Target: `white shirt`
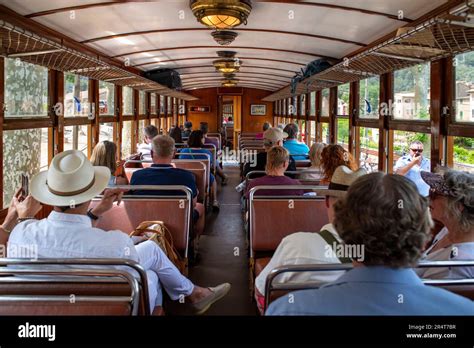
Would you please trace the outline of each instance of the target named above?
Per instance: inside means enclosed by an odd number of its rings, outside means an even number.
[[[139,260],[134,244],[127,234],[116,230],[107,232],[98,228],[92,227],[91,219],[84,215],[68,214],[52,211],[46,219],[38,220],[27,220],[17,225],[11,233],[8,243],[8,256],[10,257],[17,252],[21,253],[36,248],[38,258],[120,258],[131,259],[137,261]]]
[[[428,254],[428,253],[432,248],[436,244],[449,233],[445,226],[436,236],[433,241],[432,245],[425,253],[420,261],[420,263],[428,261],[470,261],[474,260],[474,242],[459,243],[453,244]],[[474,267],[469,267],[447,267],[425,268],[420,268],[416,269],[416,273],[422,278],[427,279],[470,279],[474,278]]]
[[[325,240],[317,233],[307,232],[296,232],[284,238],[279,245],[270,261],[255,280],[255,286],[262,295],[265,291],[265,284],[267,276],[274,268],[285,265],[312,264],[320,264],[341,263],[334,253],[328,253],[327,244]],[[334,281],[342,275],[345,271],[326,271],[324,272],[309,272],[287,273],[278,276],[274,281],[276,283],[289,283],[287,282],[300,283],[308,282],[317,283],[325,283]],[[338,241],[342,243],[340,238],[332,224],[327,224],[321,228],[321,231],[326,230],[330,232]]]
[[[308,168],[303,170],[302,170],[301,174],[298,178],[298,179],[303,180],[322,180],[324,177],[324,172],[323,174],[320,167],[312,166]],[[320,173],[316,173],[317,170]]]
[[[151,144],[143,143],[137,145],[137,151],[142,154],[143,157],[146,158],[151,158]]]

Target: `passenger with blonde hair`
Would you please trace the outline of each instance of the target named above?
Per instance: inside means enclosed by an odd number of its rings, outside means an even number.
[[[431,261],[474,261],[474,174],[453,170],[447,170],[442,174],[438,174],[422,171],[420,176],[429,187],[429,194],[430,208],[433,219],[442,223],[445,227],[440,231],[426,251],[422,260]],[[452,267],[450,268],[423,268],[418,270],[418,274],[423,278],[438,279],[459,279],[474,278],[474,267]]]
[[[128,185],[128,181],[126,177],[120,176],[115,176],[117,169],[117,147],[115,143],[106,140],[99,142],[94,148],[90,160],[93,166],[101,166],[109,168],[111,173],[111,176],[109,180],[108,186],[123,185]]]
[[[267,153],[266,170],[266,175],[262,177],[250,181],[247,187],[246,196],[248,199],[251,189],[257,186],[270,185],[301,185],[300,181],[288,177],[284,174],[288,167],[290,158],[288,150],[281,146],[273,146]],[[258,195],[271,195],[275,196],[286,195],[292,196],[293,195],[303,195],[305,191],[297,189],[277,190],[267,189],[269,190],[262,190],[258,191]]]
[[[327,145],[323,143],[315,143],[311,146],[309,154],[309,158],[311,162],[311,166],[303,171],[299,178],[302,180],[319,180],[323,179],[324,175],[323,171],[321,155],[323,150]]]
[[[322,183],[328,184],[331,180],[333,174],[337,167],[343,165],[349,168],[354,171],[358,169],[358,166],[352,155],[341,146],[340,145],[330,144],[323,149],[321,153],[321,165],[324,170],[324,176],[322,180]]]

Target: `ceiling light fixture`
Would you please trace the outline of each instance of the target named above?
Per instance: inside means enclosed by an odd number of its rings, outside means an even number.
[[[191,10],[199,22],[211,28],[224,29],[229,29],[238,26],[243,23],[247,25],[247,19],[252,9],[251,0],[191,0],[190,3]]]
[[[222,82],[222,86],[225,87],[233,87],[237,85],[238,84],[238,80],[236,79],[233,79],[229,80],[223,80]]]
[[[236,32],[225,30],[216,30],[211,33],[211,34],[215,41],[220,45],[230,45],[235,39],[238,35]]]

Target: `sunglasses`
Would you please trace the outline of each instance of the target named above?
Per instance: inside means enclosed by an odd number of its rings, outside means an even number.
[[[423,149],[410,149],[411,151],[421,153],[423,152]]]

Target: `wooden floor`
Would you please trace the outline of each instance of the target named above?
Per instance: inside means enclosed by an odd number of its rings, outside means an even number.
[[[226,187],[218,185],[219,197],[221,208],[218,214],[212,213],[207,216],[205,234],[200,238],[199,247],[199,256],[197,264],[189,269],[190,279],[196,284],[202,286],[212,286],[224,282],[231,282],[232,288],[227,297],[216,303],[205,315],[256,315],[255,305],[251,301],[248,288],[248,256],[242,218],[239,201],[241,195],[234,189],[240,182],[238,167],[225,166],[225,171],[229,176],[229,182]]]

